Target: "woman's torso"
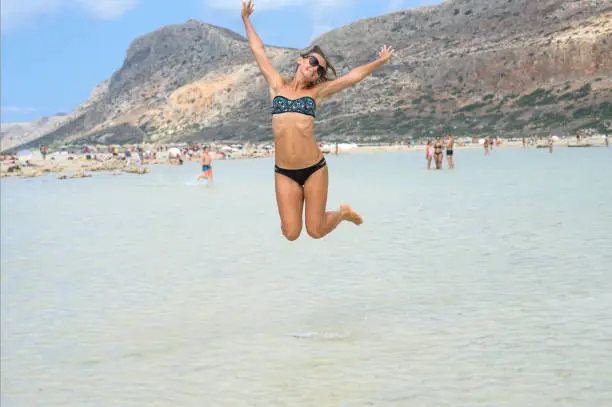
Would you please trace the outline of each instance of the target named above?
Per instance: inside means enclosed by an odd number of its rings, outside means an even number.
[[[282,111],[272,115],[272,126],[275,144],[275,161],[278,166],[287,169],[297,169],[309,167],[317,163],[322,158],[322,153],[317,144],[314,134],[314,117],[303,112],[313,112],[319,104],[314,93],[296,95],[285,87],[272,96],[272,104],[278,96],[276,108]],[[310,108],[314,102],[314,109]],[[298,112],[292,110],[303,111]]]

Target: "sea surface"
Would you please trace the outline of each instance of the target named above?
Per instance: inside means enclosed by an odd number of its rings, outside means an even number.
[[[215,186],[194,182],[199,172],[195,161],[181,167],[153,166],[147,176],[94,174],[93,178],[58,181],[53,174],[38,179],[2,179],[2,238],[1,251],[2,346],[1,403],[2,407],[131,406],[263,406],[532,407],[547,406],[606,407],[612,404],[612,149],[596,148],[516,149],[496,149],[486,158],[481,150],[455,150],[456,170],[425,171],[424,152],[368,153],[327,157],[330,174],[329,209],[346,201],[365,218],[362,226],[345,223],[322,240],[313,240],[305,233],[294,243],[283,239],[275,201],[272,158],[213,162]]]

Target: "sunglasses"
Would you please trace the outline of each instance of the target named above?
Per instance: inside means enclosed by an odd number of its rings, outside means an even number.
[[[316,57],[312,55],[311,55],[307,58],[309,58],[309,62],[312,67],[317,67],[317,73],[320,75],[318,76],[323,76],[326,72],[326,68],[322,67]]]

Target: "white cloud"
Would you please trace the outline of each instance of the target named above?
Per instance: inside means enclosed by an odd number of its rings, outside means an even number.
[[[305,6],[314,10],[324,7],[341,7],[361,2],[365,0],[254,0],[254,12],[279,9],[288,7]],[[241,0],[205,0],[204,2],[206,6],[220,10],[235,11],[239,11],[241,8]]]
[[[1,111],[7,113],[30,113],[35,112],[38,110],[32,107],[25,107],[9,105],[10,106],[3,106],[1,107]]]
[[[62,0],[2,0],[0,6],[2,30],[10,28],[27,21],[31,16],[41,14],[52,12],[61,6]]]
[[[336,8],[349,6],[374,0],[254,0],[255,8],[255,12],[273,10],[289,7],[304,6],[313,11],[331,8]],[[387,10],[391,11],[395,11],[422,6],[441,4],[445,0],[388,0]],[[240,11],[242,0],[204,0],[205,5],[211,8],[228,11]]]
[[[89,12],[96,17],[100,19],[113,19],[121,16],[126,12],[135,8],[138,4],[139,0],[78,0],[79,3]]]
[[[254,11],[255,13],[281,9],[289,7],[303,7],[306,15],[313,23],[311,37],[311,41],[320,35],[335,28],[328,22],[330,10],[334,9],[343,8],[372,0],[254,0]],[[242,0],[203,0],[206,6],[211,8],[229,12],[235,12],[237,16],[242,5]]]
[[[359,3],[363,3],[375,0],[254,0],[254,10],[255,14],[262,12],[281,9],[291,7],[303,7],[305,12],[305,16],[309,17],[313,24],[311,36],[311,41],[320,35],[333,29],[334,27],[330,22],[331,11],[334,11],[337,17],[338,9],[355,6]],[[386,12],[398,11],[421,6],[440,4],[445,0],[388,0]],[[230,12],[238,15],[242,4],[242,0],[203,0],[205,5],[210,8],[219,10],[223,12]]]
[[[79,8],[83,9],[94,17],[100,19],[113,19],[138,6],[139,0],[1,0],[0,6],[2,30],[4,31],[23,24],[29,24],[38,16],[51,13],[67,8]]]
[[[392,12],[409,9],[417,7],[426,6],[436,5],[440,4],[444,2],[444,0],[389,0],[387,4],[387,12]]]

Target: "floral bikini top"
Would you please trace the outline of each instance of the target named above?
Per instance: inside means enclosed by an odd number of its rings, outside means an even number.
[[[290,112],[298,113],[315,117],[316,103],[314,99],[310,96],[306,96],[293,100],[280,95],[275,97],[274,98],[272,104],[272,115],[276,114],[280,114]]]

